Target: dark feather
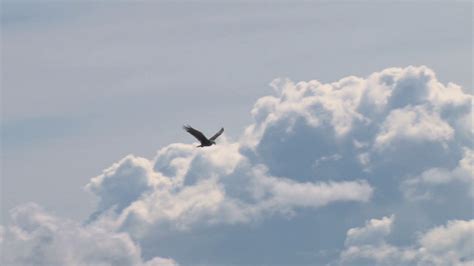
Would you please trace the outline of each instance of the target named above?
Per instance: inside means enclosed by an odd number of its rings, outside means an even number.
[[[216,134],[209,139],[209,140],[214,141],[224,132],[224,128],[221,128]]]
[[[200,144],[208,143],[209,141],[202,132],[199,131],[195,129],[188,125],[186,125],[182,128],[192,135],[202,143]]]

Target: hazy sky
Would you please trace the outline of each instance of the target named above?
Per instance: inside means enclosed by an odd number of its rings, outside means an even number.
[[[400,212],[383,213],[378,192],[394,184],[404,192],[397,196],[422,197],[436,192],[419,191],[430,169],[444,169],[441,176],[455,176],[451,180],[464,180],[456,169],[464,169],[461,161],[472,155],[462,149],[473,148],[459,123],[470,110],[463,101],[472,94],[472,2],[440,3],[419,2],[379,3],[369,1],[331,3],[327,2],[268,3],[197,1],[186,3],[147,1],[113,3],[108,1],[2,1],[2,225],[16,219],[7,211],[32,201],[53,215],[81,223],[93,213],[102,213],[111,203],[131,205],[138,195],[149,195],[142,186],[128,187],[138,194],[132,196],[113,185],[97,184],[97,191],[88,192],[83,188],[105,169],[131,153],[144,159],[129,163],[151,169],[169,176],[155,157],[157,151],[172,143],[191,143],[195,140],[180,128],[186,122],[210,135],[223,126],[226,130],[222,146],[232,151],[221,151],[223,160],[240,166],[223,166],[207,155],[188,166],[195,171],[211,172],[218,176],[249,176],[263,165],[265,174],[255,174],[280,203],[266,207],[256,204],[251,207],[259,222],[235,221],[227,217],[216,223],[216,235],[207,238],[210,228],[160,230],[161,216],[154,216],[148,239],[126,226],[116,230],[128,233],[142,251],[130,261],[147,261],[154,257],[170,258],[185,266],[199,257],[203,263],[230,263],[245,255],[245,262],[268,263],[296,261],[302,263],[351,259],[355,248],[369,252],[364,233],[387,246],[384,237],[391,237],[394,245],[415,242],[409,248],[426,247],[422,239],[416,242],[414,232],[423,232],[428,239],[436,226],[446,225],[445,230],[464,228],[473,211],[467,210],[471,197],[457,199],[458,209],[442,215],[419,215],[417,225],[409,225],[404,215],[414,210],[403,210],[404,203],[398,198],[388,205]],[[254,106],[259,98],[269,95],[280,99],[281,106],[289,98],[269,85],[276,78],[287,78],[295,82],[316,80],[325,84],[353,76],[364,80],[373,95],[381,93],[385,85],[380,79],[372,85],[370,75],[394,67],[401,67],[399,72],[387,72],[392,79],[409,80],[399,86],[431,92],[439,89],[427,79],[443,85],[438,96],[415,101],[419,95],[403,92],[386,105],[392,113],[377,114],[375,106],[360,103],[358,112],[378,126],[365,126],[368,120],[355,120],[361,131],[352,131],[336,152],[330,143],[338,130],[343,131],[350,107],[342,104],[351,94],[317,95],[329,102],[341,99],[342,118],[322,104],[334,118],[330,132],[315,121],[328,115],[313,106],[303,106],[303,95],[296,110],[280,109],[263,100]],[[439,143],[436,147],[422,142],[418,156],[431,156],[426,164],[413,154],[417,167],[406,166],[407,148],[381,154],[393,157],[394,164],[376,163],[369,151],[356,154],[349,139],[360,139],[361,148],[373,143],[372,151],[378,152],[397,135]],[[291,191],[296,190],[315,179],[334,183],[327,198],[306,202],[276,188],[284,185],[269,185],[278,177],[290,179]],[[353,200],[375,206],[353,212],[326,234],[315,229],[307,239],[299,241],[311,224],[322,226],[335,217],[342,217]],[[191,213],[192,218],[171,221],[184,227],[209,214]],[[275,125],[260,121],[256,114],[279,117]],[[397,220],[403,224],[399,239],[390,234]],[[249,241],[255,245],[239,255],[232,251],[247,245]],[[301,190],[310,194],[325,189],[315,185]],[[188,148],[179,147],[177,154],[189,159]],[[178,249],[183,243],[198,244],[203,246],[193,251],[190,246]],[[355,156],[363,166],[356,166],[346,158]],[[353,190],[357,194],[337,196],[340,191]],[[241,166],[240,156],[247,158],[251,166]],[[390,176],[389,180],[373,179],[375,174]],[[228,186],[243,186],[248,179],[238,181]],[[351,90],[351,83],[332,86]],[[243,131],[250,124],[257,128],[251,133]],[[353,177],[338,177],[354,171],[360,171]],[[288,221],[302,230],[288,230]],[[460,188],[443,188],[456,195]],[[300,144],[286,146],[289,138]],[[456,106],[445,110],[444,101]],[[245,219],[254,220],[254,215],[242,215]],[[294,86],[280,81],[282,88]],[[256,151],[246,151],[246,145],[252,146]],[[122,198],[109,191],[125,193]],[[407,66],[428,66],[409,70]],[[249,237],[248,230],[261,237]],[[280,252],[290,248],[291,256]],[[321,149],[330,149],[324,153],[313,152]],[[396,179],[412,176],[411,181]],[[447,220],[460,220],[448,225]],[[345,233],[352,227],[354,234]]]

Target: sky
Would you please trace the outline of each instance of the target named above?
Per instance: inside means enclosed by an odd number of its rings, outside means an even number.
[[[468,265],[474,261],[473,179],[472,114],[472,2],[330,2],[269,3],[196,1],[179,3],[146,1],[113,3],[106,1],[2,1],[2,39],[2,162],[0,243],[3,263],[25,265],[185,265],[274,264],[379,265]],[[226,129],[215,146],[197,150],[194,138],[180,128],[188,123],[210,136],[222,126]]]

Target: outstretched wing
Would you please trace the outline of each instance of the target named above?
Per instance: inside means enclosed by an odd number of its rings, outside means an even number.
[[[195,129],[188,125],[186,125],[182,128],[192,135],[202,143],[208,142],[209,140],[205,137],[203,133]]]
[[[209,139],[209,140],[214,141],[224,132],[224,128],[221,128],[216,134]]]

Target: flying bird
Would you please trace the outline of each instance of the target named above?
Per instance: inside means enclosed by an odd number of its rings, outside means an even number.
[[[195,129],[188,125],[184,125],[186,126],[183,126],[184,130],[185,130],[192,135],[197,139],[200,141],[201,145],[200,145],[196,147],[201,147],[210,146],[214,144],[216,144],[215,141],[224,131],[224,128],[222,128],[214,135],[210,138],[209,139],[201,132]]]

